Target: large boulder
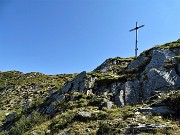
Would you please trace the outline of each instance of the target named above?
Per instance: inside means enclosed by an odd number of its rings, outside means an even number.
[[[151,96],[154,91],[159,91],[164,92],[166,91],[175,89],[179,87],[180,85],[179,81],[180,79],[178,75],[176,73],[174,69],[172,69],[168,70],[163,67],[159,67],[161,68],[152,68],[147,74],[145,79],[145,76],[143,82],[143,86],[142,88],[144,92],[144,99],[147,99]]]
[[[69,82],[63,87],[61,91],[64,93],[71,91],[75,91],[82,92],[84,91],[86,82],[85,83],[86,79],[86,72],[84,71],[82,72],[75,77],[74,80],[73,80]]]
[[[148,72],[152,69],[155,68],[159,68],[163,66],[165,61],[166,60],[175,56],[175,52],[174,54],[171,50],[167,49],[155,49],[150,51],[150,56],[148,57],[151,57],[151,61],[150,62],[146,67],[144,71],[145,72],[147,73]]]

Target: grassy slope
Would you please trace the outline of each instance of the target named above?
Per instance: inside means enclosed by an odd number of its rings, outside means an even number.
[[[10,71],[6,72],[0,72],[0,121],[0,125],[1,125],[6,113],[9,113],[21,109],[22,107],[26,102],[27,101],[31,103],[32,104],[41,104],[49,95],[50,97],[49,89],[53,92],[55,92],[59,90],[63,86],[65,82],[72,79],[74,75],[69,74],[51,75],[47,75],[39,73],[34,72],[25,74],[22,73],[17,71]],[[28,98],[29,100],[26,99]]]
[[[114,105],[111,109],[103,108],[100,110],[97,108],[104,99],[100,97],[97,97],[94,95],[87,96],[81,93],[76,93],[75,101],[66,102],[62,101],[56,104],[56,106],[59,110],[60,113],[57,112],[53,118],[45,118],[45,116],[41,117],[36,113],[36,123],[34,123],[30,120],[25,119],[21,115],[21,119],[17,122],[15,127],[11,130],[11,134],[15,134],[22,133],[28,135],[32,134],[34,132],[38,134],[44,134],[49,131],[53,134],[63,133],[61,132],[67,131],[71,134],[83,135],[84,134],[114,134],[114,135],[118,134],[131,133],[123,130],[128,126],[126,125],[136,125],[140,123],[143,124],[166,124],[172,127],[168,129],[160,129],[143,132],[140,133],[145,134],[163,134],[167,133],[172,134],[178,134],[180,131],[179,124],[172,118],[174,117],[168,118],[164,118],[160,116],[150,116],[142,114],[135,114],[135,108],[145,106],[148,104],[139,104],[132,106],[127,106],[123,108],[118,108]],[[83,117],[78,114],[79,111],[85,111],[93,113],[91,117]],[[167,100],[169,98],[165,96],[161,101]],[[62,105],[65,109],[62,114]],[[30,122],[32,126],[27,126]],[[175,98],[172,98],[172,102],[173,100]],[[177,92],[180,93],[180,91]]]

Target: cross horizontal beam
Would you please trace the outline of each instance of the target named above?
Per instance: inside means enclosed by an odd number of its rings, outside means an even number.
[[[146,25],[142,25],[140,26],[130,30],[129,32],[136,30],[145,26]]]

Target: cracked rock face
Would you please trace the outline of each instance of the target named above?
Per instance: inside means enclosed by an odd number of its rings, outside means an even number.
[[[143,83],[142,87],[144,94],[144,100],[148,99],[151,95],[153,91],[157,91],[157,90],[162,92],[165,91],[172,89],[177,89],[175,88],[179,87],[179,76],[176,74],[175,69],[168,69],[164,68],[164,63],[166,60],[175,56],[175,53],[174,53],[168,49],[157,49],[150,51],[151,59],[150,63],[146,66],[144,71],[141,74],[141,80]]]
[[[171,51],[167,49],[155,49],[157,50],[152,50],[150,53],[151,57],[152,57],[150,62],[146,67],[144,72],[146,72],[146,73],[152,69],[153,68],[159,68],[163,66],[164,65],[164,61],[170,58],[175,56],[175,54]]]
[[[123,106],[126,104],[132,104],[140,101],[149,99],[153,92],[155,91],[159,91],[164,92],[170,90],[177,89],[180,85],[180,78],[176,72],[174,68],[167,69],[164,67],[165,61],[169,59],[174,57],[176,54],[170,50],[168,49],[153,49],[147,54],[140,55],[136,60],[129,64],[128,69],[132,69],[140,67],[142,67],[142,71],[139,77],[135,79],[133,79],[129,81],[124,82],[124,87],[119,88],[121,87],[118,85],[111,85],[114,86],[109,88],[113,89],[112,88],[117,91],[115,95],[115,103],[119,106]]]
[[[178,79],[179,81],[179,77],[173,69],[171,70],[167,70],[162,67],[157,69],[155,68],[151,69],[148,73],[147,76],[147,80],[146,78],[143,82],[144,98],[147,99],[150,95],[151,97],[151,95],[153,91],[157,91],[157,90],[162,92],[165,91],[173,89],[175,89],[179,86]]]
[[[126,105],[130,105],[141,101],[149,99],[155,91],[165,92],[166,91],[176,89],[180,87],[180,78],[175,68],[168,68],[164,67],[165,61],[169,59],[173,59],[176,54],[172,51],[168,49],[164,49],[160,48],[161,49],[153,49],[148,52],[149,53],[142,54],[135,60],[128,65],[126,69],[132,70],[136,68],[140,68],[140,72],[138,76],[127,81],[119,81],[108,83],[105,82],[100,85],[96,85],[96,81],[99,79],[95,76],[87,75],[85,71],[84,71],[79,74],[71,81],[66,83],[66,85],[60,90],[62,91],[53,96],[56,100],[60,100],[66,98],[62,95],[65,93],[78,92],[84,92],[91,93],[99,95],[104,95],[107,99],[112,101],[118,106],[122,107]],[[110,66],[106,63],[110,63],[110,65],[116,65],[121,64],[117,62],[119,61],[111,61],[112,63],[108,62],[111,60],[107,60],[101,65],[102,73],[107,68]],[[109,93],[113,96],[109,97],[108,98],[108,94]],[[177,61],[176,64],[180,64]]]
[[[140,92],[141,94],[140,90],[141,90],[140,84],[138,79],[133,80],[135,81],[127,81],[125,84],[125,103],[128,104],[133,104],[138,102],[139,100],[140,102]]]
[[[76,91],[83,92],[85,88],[85,86],[86,72],[84,71],[82,72],[75,77],[73,81],[69,82],[63,87],[61,91],[64,93],[71,91]]]
[[[128,69],[130,69],[137,68],[137,67],[145,64],[148,59],[149,59],[147,55],[143,54],[144,55],[141,55],[134,61],[128,65]]]

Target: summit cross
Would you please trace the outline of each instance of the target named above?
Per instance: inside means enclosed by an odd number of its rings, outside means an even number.
[[[138,22],[136,22],[136,27],[135,28],[130,30],[129,32],[131,32],[135,30],[136,30],[136,38],[135,51],[135,56],[137,57],[138,43],[138,29],[144,27],[144,25],[138,26]]]

